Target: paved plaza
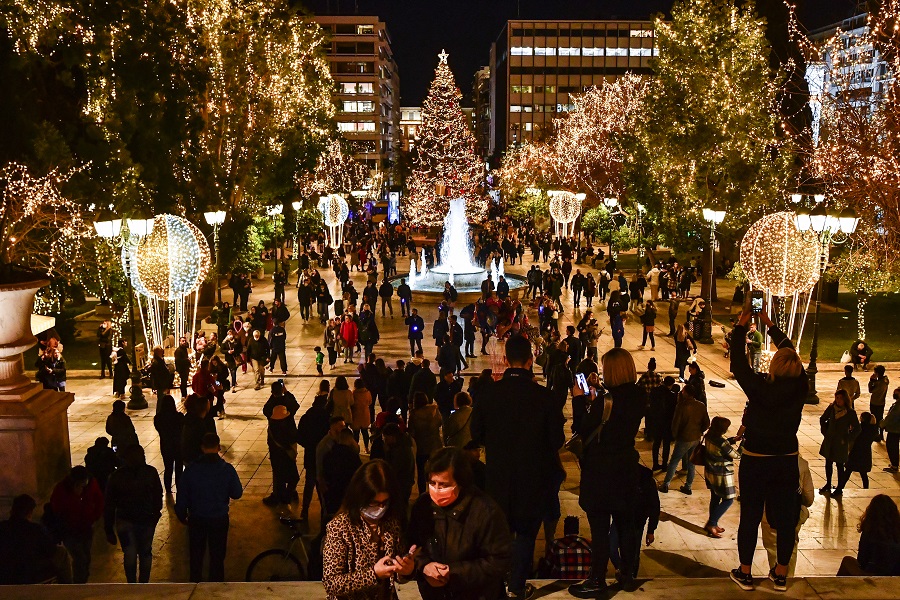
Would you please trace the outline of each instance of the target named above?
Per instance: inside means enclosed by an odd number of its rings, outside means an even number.
[[[267,456],[266,420],[260,411],[268,396],[266,389],[254,392],[251,374],[239,375],[237,392],[226,394],[227,419],[216,421],[226,459],[234,465],[244,485],[244,497],[232,504],[232,521],[226,565],[226,580],[243,581],[248,563],[260,551],[285,544],[290,532],[277,522],[277,516],[291,511],[266,508],[260,500],[271,491],[272,475]],[[707,516],[708,494],[699,468],[691,497],[677,491],[684,477],[679,475],[668,494],[661,495],[663,515],[653,546],[642,551],[641,577],[724,577],[737,563],[736,535],[740,505],[735,505],[719,523],[727,530],[721,539],[711,539],[701,530]],[[875,444],[871,488],[864,491],[857,475],[850,481],[842,499],[831,499],[818,495],[800,535],[796,576],[834,576],[843,555],[856,553],[859,535],[855,530],[861,513],[872,497],[883,492],[900,499],[900,479],[881,470],[888,464],[884,444]],[[104,425],[112,404],[111,383],[86,372],[70,373],[68,388],[77,398],[68,413],[73,462],[79,464],[95,438],[105,434]],[[293,315],[288,322],[288,367],[287,386],[301,404],[300,414],[310,406],[320,379],[315,374],[313,347],[321,344],[323,327],[316,321],[302,322],[295,297],[288,288],[287,304]],[[187,529],[174,519],[173,498],[169,498],[156,532],[152,581],[188,581]],[[720,345],[700,346],[699,360],[709,380],[724,382],[724,389],[708,388],[710,416],[727,416],[737,428],[746,399],[729,375]],[[818,419],[840,375],[835,365],[826,365],[819,373],[818,388],[825,402],[806,407],[799,435],[801,454],[809,461],[817,490],[824,482],[824,460],[817,454],[821,440]],[[395,297],[395,318],[377,318],[381,336],[375,352],[391,366],[398,359],[409,359],[406,332]],[[656,350],[635,350],[640,343],[640,325],[629,321],[623,346],[633,352],[640,373],[655,355],[661,372],[673,372],[674,348],[671,338],[659,337]],[[95,537],[91,582],[124,582],[120,549],[109,545],[99,531]],[[148,390],[149,410],[129,411],[149,461],[162,471],[157,436],[152,423],[156,400]],[[560,491],[564,515],[581,515],[582,535],[589,536],[586,518],[578,505],[579,470],[571,454],[563,452],[562,457],[568,476]],[[577,323],[583,313],[573,309],[571,295],[564,292],[565,309],[559,327]],[[481,356],[470,361],[467,377],[493,366],[496,357]],[[258,283],[251,301],[272,303],[272,286]],[[430,305],[416,305],[427,324],[428,335],[437,312],[437,301]],[[340,359],[333,371],[326,370],[326,376],[354,375],[356,365],[345,365]],[[753,570],[758,575],[769,570],[760,544]],[[309,534],[318,532],[318,503],[314,501]],[[638,446],[645,464],[649,465],[650,444],[639,439]],[[608,325],[601,339],[600,353],[612,346]],[[859,413],[868,409],[868,393],[855,403]],[[364,286],[364,274],[352,273],[357,290]],[[426,334],[426,357],[433,358],[433,346]],[[335,286],[333,273],[321,270],[333,290]],[[399,258],[400,273],[408,269],[407,258]],[[518,265],[506,268],[512,273],[524,273],[525,269]],[[900,383],[900,375],[889,370],[888,375]],[[668,330],[661,317],[658,332]],[[868,373],[858,375],[864,388]],[[539,541],[536,553],[543,553],[543,544]],[[278,377],[267,374],[267,383]]]

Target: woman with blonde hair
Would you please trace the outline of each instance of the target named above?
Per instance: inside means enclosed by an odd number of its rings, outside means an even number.
[[[593,388],[587,414],[580,420],[576,431],[583,440],[582,471],[579,504],[587,513],[592,539],[592,568],[590,577],[583,582],[569,587],[569,593],[580,598],[596,598],[606,593],[605,576],[610,555],[609,534],[611,523],[615,524],[620,532],[633,530],[637,527],[632,508],[637,501],[639,482],[639,455],[635,447],[635,439],[646,405],[644,393],[637,385],[637,373],[633,358],[627,350],[615,347],[602,356],[601,369],[605,394],[594,397]],[[631,592],[634,588],[632,563],[639,551],[635,546],[638,537],[631,535],[619,535],[619,545],[623,588]],[[575,397],[585,394],[577,385],[572,389]]]
[[[684,372],[687,367],[689,358],[696,352],[696,345],[688,329],[682,324],[677,327],[675,334],[675,360],[674,365],[679,371],[679,379],[683,384],[685,381],[684,376]]]
[[[786,589],[786,576],[795,541],[794,533],[798,518],[796,492],[800,485],[797,432],[808,393],[808,378],[799,357],[790,340],[771,320],[764,311],[758,317],[768,328],[769,336],[778,349],[772,359],[767,375],[754,373],[747,359],[745,344],[734,344],[731,350],[731,370],[748,399],[743,418],[743,451],[738,475],[741,498],[738,544],[740,567],[731,571],[731,579],[744,590],[753,590],[751,568],[760,524],[764,511],[771,526],[777,533],[777,549],[776,566],[768,573],[776,589],[782,591]],[[745,307],[733,331],[733,340],[745,339],[752,314],[749,308],[750,295],[747,293]]]

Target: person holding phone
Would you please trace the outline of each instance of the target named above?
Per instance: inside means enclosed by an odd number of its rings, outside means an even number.
[[[474,485],[471,463],[460,448],[447,447],[434,452],[425,468],[429,492],[419,496],[412,509],[407,538],[414,548],[421,548],[415,555],[415,576],[422,600],[436,600],[451,597],[495,600],[506,596],[502,580],[509,566],[511,541],[510,532],[500,507],[488,496]]]
[[[377,600],[397,598],[392,586],[395,577],[410,577],[415,569],[415,546],[406,550],[401,545],[401,524],[406,518],[406,504],[397,501],[401,496],[395,476],[390,466],[383,460],[372,460],[358,469],[351,479],[339,511],[328,524],[323,542],[323,561],[324,569],[322,581],[328,600],[351,597],[357,600]]]

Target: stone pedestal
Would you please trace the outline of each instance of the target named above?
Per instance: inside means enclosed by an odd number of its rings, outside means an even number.
[[[0,285],[0,503],[7,503],[18,494],[28,493],[40,501],[48,498],[53,486],[69,472],[71,462],[67,415],[67,408],[74,400],[74,394],[44,390],[41,385],[31,381],[24,368],[23,353],[37,343],[32,331],[31,314],[35,292],[50,282],[40,279]]]

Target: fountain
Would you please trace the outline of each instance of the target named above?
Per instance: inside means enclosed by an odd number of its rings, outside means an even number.
[[[482,282],[487,276],[488,270],[473,263],[469,226],[465,211],[465,199],[461,198],[449,201],[449,210],[445,218],[440,250],[439,263],[429,270],[426,266],[424,248],[421,257],[421,266],[417,271],[414,261],[411,261],[408,283],[414,291],[439,293],[443,291],[445,283],[449,282],[461,293],[480,292]],[[502,258],[499,264],[491,262],[490,271],[495,285],[499,280],[499,275],[505,275]],[[527,285],[524,278],[514,275],[505,276],[512,290]],[[399,285],[399,279],[394,280],[395,285]]]

